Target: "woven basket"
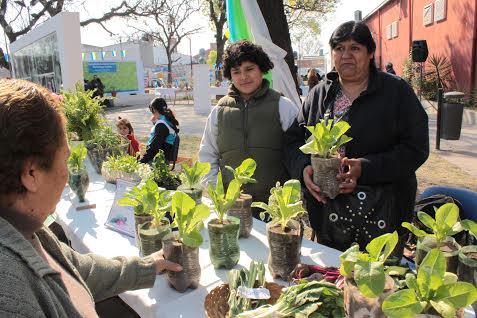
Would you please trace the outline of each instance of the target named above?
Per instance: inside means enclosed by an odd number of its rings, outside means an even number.
[[[208,318],[226,318],[229,310],[228,299],[230,295],[229,288],[228,284],[223,284],[213,289],[206,297],[204,304],[206,314]],[[279,285],[275,283],[271,283],[267,282],[265,286],[270,292],[271,297],[267,302],[272,305],[275,304],[279,297],[284,286]]]

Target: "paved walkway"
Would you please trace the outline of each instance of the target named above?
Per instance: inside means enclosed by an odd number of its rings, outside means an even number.
[[[477,124],[465,123],[462,125],[461,136],[460,140],[447,140],[441,139],[440,144],[440,150],[436,150],[436,141],[437,113],[433,107],[427,102],[422,102],[428,112],[429,118],[429,127],[430,149],[444,159],[457,166],[477,178]]]
[[[137,137],[142,137],[149,136],[152,125],[150,120],[151,114],[147,105],[135,105],[137,106],[125,107],[115,107],[108,110],[106,115],[108,119],[112,121],[117,119],[119,115],[120,117],[130,120]],[[192,102],[182,101],[178,101],[175,106],[170,106],[179,122],[180,133],[186,135],[202,136],[205,125],[207,120],[207,116],[204,116],[195,114]]]
[[[428,102],[424,101],[423,104],[429,114],[429,127],[430,149],[444,159],[459,167],[470,174],[477,177],[477,124],[473,123],[463,124],[461,136],[460,140],[454,141],[445,140],[441,139],[440,150],[435,150],[436,122],[436,112]],[[138,137],[143,137],[148,136],[151,128],[150,113],[147,105],[137,105],[129,107],[115,107],[107,111],[107,119],[113,120],[120,116],[130,120]],[[207,117],[195,114],[193,107],[192,101],[178,101],[175,106],[171,107],[179,120],[181,133],[188,135],[202,136]]]

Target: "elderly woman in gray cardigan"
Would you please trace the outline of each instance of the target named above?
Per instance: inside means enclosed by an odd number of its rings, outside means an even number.
[[[0,317],[98,317],[93,303],[129,290],[153,287],[156,275],[166,269],[177,271],[182,270],[179,265],[164,260],[160,251],[145,258],[134,257],[130,258],[120,257],[109,259],[93,254],[81,255],[59,241],[43,224],[48,215],[53,212],[60,198],[68,176],[66,165],[69,151],[65,136],[64,120],[57,98],[50,92],[42,87],[26,81],[2,79],[0,83],[0,266]]]

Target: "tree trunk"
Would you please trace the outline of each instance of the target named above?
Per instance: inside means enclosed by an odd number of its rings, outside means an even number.
[[[165,51],[169,52],[167,54],[168,66],[167,68],[168,72],[167,77],[167,81],[168,85],[172,86],[172,54],[167,50]]]
[[[227,40],[225,36],[223,36],[223,30],[224,29],[220,28],[220,33],[217,29],[216,36],[217,51],[216,64],[216,78],[218,81],[222,81],[222,70],[221,72],[223,62],[223,58],[224,48],[226,40]]]
[[[278,46],[286,51],[287,53],[285,60],[288,65],[298,91],[298,86],[293,53],[288,25],[284,9],[283,1],[271,0],[256,0],[259,6],[268,28],[272,41]]]

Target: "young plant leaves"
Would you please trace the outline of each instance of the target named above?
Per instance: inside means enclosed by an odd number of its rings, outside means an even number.
[[[422,312],[426,306],[426,302],[419,301],[414,290],[410,289],[406,289],[393,293],[385,299],[382,305],[382,309],[385,315],[392,318],[409,318],[414,317],[418,314]]]

